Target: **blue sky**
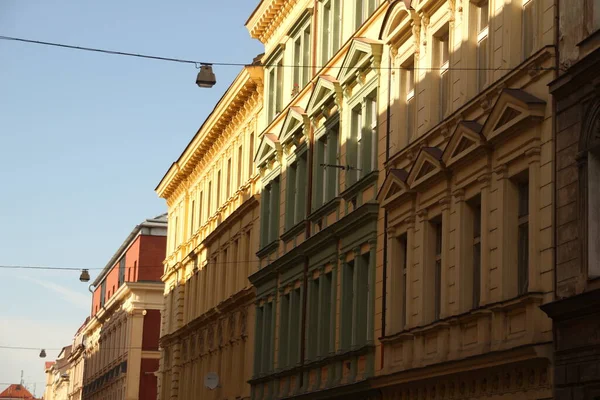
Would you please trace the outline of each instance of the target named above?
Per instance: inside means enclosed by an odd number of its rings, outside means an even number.
[[[166,204],[152,191],[172,162],[176,159],[238,72],[240,67],[215,67],[218,83],[213,89],[200,89],[195,86],[196,69],[191,65],[91,53],[0,40],[0,175],[2,186],[0,201],[0,265],[45,265],[61,267],[102,268],[136,223],[166,211]],[[0,35],[211,62],[249,62],[262,51],[262,44],[250,38],[244,24],[259,0],[183,0],[172,2],[145,0],[86,2],[74,0],[0,0]],[[12,270],[0,269],[0,345],[54,348],[69,344],[74,333],[89,312],[91,296],[75,272]],[[21,369],[30,388],[37,382],[37,396],[43,395],[43,362],[36,351],[0,350],[0,391],[9,383],[19,381]],[[59,351],[48,351],[50,361]]]

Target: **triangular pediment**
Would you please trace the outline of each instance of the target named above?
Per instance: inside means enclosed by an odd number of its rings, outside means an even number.
[[[334,77],[327,75],[321,75],[318,79],[309,99],[306,112],[310,116],[312,116],[319,111],[321,107],[329,100],[341,95],[341,87],[339,82]]]
[[[263,135],[260,143],[254,160],[256,165],[261,166],[268,162],[268,160],[276,156],[280,148],[280,143],[276,135],[271,133],[267,133]]]
[[[407,178],[407,183],[411,189],[423,183],[439,173],[444,169],[442,162],[442,151],[435,147],[423,147],[420,151]]]
[[[343,85],[355,78],[358,71],[370,64],[374,67],[378,67],[380,62],[383,48],[383,45],[378,41],[365,38],[355,38],[352,41],[349,49],[342,64],[338,77],[338,81]]]
[[[485,140],[481,134],[482,126],[475,121],[461,121],[457,126],[450,140],[443,153],[442,158],[444,165],[448,167],[453,164],[484,144]]]
[[[486,140],[491,141],[497,141],[513,132],[517,129],[529,123],[541,120],[545,114],[546,102],[536,97],[521,89],[504,89],[498,98],[491,112],[482,129],[482,133]]]
[[[306,126],[308,126],[309,122],[308,117],[305,111],[301,107],[291,106],[288,111],[281,130],[279,136],[279,140],[282,144],[286,143],[293,138],[294,134],[299,130],[303,131]]]
[[[410,189],[406,183],[406,180],[408,176],[408,172],[402,169],[391,169],[387,175],[385,180],[377,196],[377,199],[381,206],[384,207],[399,199],[404,195],[411,193]]]

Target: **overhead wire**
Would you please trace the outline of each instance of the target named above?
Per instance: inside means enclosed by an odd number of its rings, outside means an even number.
[[[14,346],[10,346],[0,345],[0,350],[4,349],[5,350],[14,350],[37,351],[43,350],[47,351],[61,351],[65,347],[59,348],[35,347]],[[107,347],[100,345],[92,348],[104,350],[134,350],[145,349],[153,351],[158,351],[158,349],[150,349],[147,347],[136,346],[126,347]],[[87,349],[89,347],[83,346]]]
[[[41,45],[55,47],[113,55],[133,57],[163,61],[199,65],[234,66],[248,66],[253,64],[237,62],[207,61],[200,61],[188,59],[151,55],[146,54],[111,50],[92,47],[72,45],[63,43],[28,39],[10,36],[0,35],[0,40],[13,41],[24,43]],[[556,69],[553,67],[538,67],[488,68],[450,67],[445,70],[466,71],[510,71],[517,70],[540,71],[551,71]],[[268,64],[257,64],[264,67],[306,68],[323,68],[323,65],[289,64]],[[394,67],[380,66],[376,69],[383,70],[435,70],[438,68],[422,67]],[[327,67],[340,69],[345,67],[337,65]]]
[[[61,267],[45,266],[23,265],[0,265],[0,269],[18,269],[41,270],[68,271],[80,271],[84,269],[90,271],[95,270],[99,271],[105,269],[105,267]],[[261,260],[241,260],[239,261],[208,261],[199,263],[199,267],[201,265],[213,264],[211,265],[228,264],[238,264],[257,263]],[[164,269],[164,266],[138,266],[137,269],[142,269],[157,268]]]

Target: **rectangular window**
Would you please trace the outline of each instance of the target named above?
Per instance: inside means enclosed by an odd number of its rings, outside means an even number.
[[[533,51],[536,38],[536,34],[535,9],[535,0],[523,0],[522,23],[523,51],[523,59],[525,59],[531,55]]]
[[[352,340],[353,320],[352,315],[353,309],[354,287],[354,269],[355,267],[354,260],[348,261],[343,265],[342,288],[342,300],[341,305],[342,309],[341,324],[342,322],[341,331],[341,349],[349,349],[352,344]]]
[[[121,286],[125,281],[126,261],[126,257],[124,254],[119,261],[119,272],[118,285]]]
[[[198,205],[199,203],[198,212],[199,226],[202,226],[203,222],[203,191],[201,191],[199,196],[199,200]]]
[[[450,88],[449,57],[449,38],[448,25],[442,29],[442,30],[436,37],[436,54],[439,77],[439,119],[442,120],[448,111],[449,96]]]
[[[322,280],[321,284],[322,288],[321,301],[320,300],[321,309],[319,313],[321,325],[319,331],[320,338],[319,343],[319,355],[322,357],[329,355],[330,345],[332,310],[331,294],[332,292],[332,272],[325,274],[320,278]]]
[[[406,325],[407,321],[407,253],[408,249],[407,242],[407,234],[405,233],[399,236],[400,254],[400,262],[402,285],[401,302],[400,329],[403,330]]]
[[[207,209],[208,213],[207,218],[211,219],[210,218],[212,214],[212,181],[209,181],[208,186],[208,192],[207,205]]]
[[[249,174],[248,178],[250,178],[253,176],[254,166],[254,160],[253,162],[254,156],[254,132],[252,132],[249,137],[249,143],[248,164],[249,162],[248,169],[248,174]]]
[[[289,326],[290,332],[290,340],[289,363],[291,365],[297,364],[300,360],[300,337],[301,305],[301,292],[299,287],[291,292],[291,303],[290,322]]]
[[[263,356],[262,372],[267,372],[271,370],[272,366],[273,351],[272,318],[273,303],[271,302],[265,304],[264,309],[263,337],[263,347],[264,351]]]
[[[528,280],[529,268],[528,264],[529,260],[529,191],[529,185],[527,181],[518,183],[518,247],[517,251],[518,257],[518,294],[521,295],[527,293],[528,287]]]
[[[472,228],[472,256],[473,254],[472,265],[473,294],[472,301],[472,308],[477,308],[480,302],[481,284],[480,286],[481,274],[481,196],[479,195],[468,203],[471,211],[473,225]]]
[[[277,239],[279,235],[278,229],[279,225],[279,201],[280,197],[279,180],[279,176],[267,184],[265,186],[262,192],[261,199],[261,207],[262,211],[261,218],[261,248],[271,243]]]
[[[404,87],[403,90],[405,105],[405,111],[404,115],[405,119],[406,137],[406,145],[414,136],[416,114],[415,83],[414,56],[411,56],[407,62],[403,66],[403,83]]]
[[[355,257],[354,261],[346,262],[343,269],[342,296],[342,326],[341,345],[343,349],[365,345],[367,336],[367,326],[366,322],[369,317],[368,312],[369,302],[373,300],[369,298],[369,285],[368,272],[370,268],[370,253],[366,253]]]
[[[434,320],[440,320],[442,298],[441,297],[441,284],[442,256],[442,225],[441,218],[439,218],[431,221],[431,228],[433,229],[434,243],[434,297]]]
[[[222,261],[220,267],[220,274],[221,283],[219,299],[218,298],[217,302],[228,297],[227,286],[227,282],[232,278],[230,272],[231,272],[228,266],[228,261],[229,261],[228,257],[229,253],[227,248],[225,248],[222,253]]]
[[[282,55],[280,55],[270,63],[271,66],[267,73],[268,79],[267,83],[268,87],[268,108],[267,110],[268,124],[281,112],[283,104],[283,59]]]
[[[319,342],[319,302],[320,280],[317,278],[309,282],[310,286],[309,309],[309,319],[308,332],[312,332],[314,333],[308,336],[308,360],[314,360],[319,354],[318,344]]]
[[[221,171],[219,170],[217,174],[217,178],[216,197],[216,209],[218,210],[221,204],[221,191],[222,187],[221,186]]]
[[[278,365],[278,369],[279,368],[287,367],[289,365],[288,361],[289,357],[289,313],[291,292],[280,296],[280,307],[279,338]]]
[[[191,201],[190,212],[190,237],[193,236],[193,235],[195,231],[195,200],[193,200]]]
[[[304,219],[306,212],[305,206],[306,166],[306,151],[302,155],[298,156],[297,160],[288,167],[287,195],[288,195],[286,215],[286,229],[289,229]]]
[[[348,149],[348,164],[352,169],[348,173],[348,186],[365,176],[375,169],[377,141],[377,125],[378,117],[377,112],[376,91],[365,97],[352,111],[350,137]]]
[[[237,175],[237,186],[239,189],[243,183],[242,173],[243,157],[243,148],[241,144],[238,149],[238,157],[237,170],[238,168]]]
[[[362,136],[363,136],[363,125],[362,104],[358,104],[352,111],[351,120],[351,129],[350,131],[351,137],[348,143],[352,146],[348,146],[348,153],[349,157],[348,164],[355,169],[348,171],[348,186],[360,179],[360,171],[362,147],[364,144]]]
[[[316,183],[315,197],[314,208],[317,208],[336,197],[338,193],[338,174],[339,156],[339,123],[336,123],[328,128],[325,134],[320,137],[317,142],[317,154],[315,158],[316,163],[315,167]]]
[[[482,91],[487,83],[488,67],[488,46],[489,24],[489,6],[487,0],[477,7],[477,58],[478,80],[478,91]]]
[[[321,66],[324,66],[333,56],[339,49],[341,41],[341,0],[324,0],[321,2],[322,14],[322,24],[323,28],[322,33],[321,60]]]
[[[102,307],[105,305],[106,293],[106,279],[102,281],[100,289],[100,307]]]
[[[226,200],[230,198],[231,194],[231,187],[232,181],[231,183],[232,175],[232,171],[231,169],[232,165],[232,161],[230,157],[227,162],[227,172],[226,191]]]
[[[311,25],[307,23],[296,33],[291,35],[294,45],[293,59],[294,71],[294,75],[292,93],[293,96],[306,85],[309,79],[310,72],[311,36]]]
[[[378,0],[356,0],[355,17],[355,30],[357,30],[370,16],[375,10],[377,8]]]

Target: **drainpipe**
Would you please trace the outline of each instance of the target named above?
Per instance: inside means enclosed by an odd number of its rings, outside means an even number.
[[[388,211],[384,209],[384,224],[383,247],[383,278],[382,283],[383,287],[382,292],[382,315],[381,319],[382,327],[382,336],[385,336],[386,328],[386,323],[387,283],[388,241],[387,225],[388,223]],[[390,155],[390,139],[391,123],[390,119],[391,115],[391,75],[392,61],[390,56],[388,59],[388,94],[386,115],[387,119],[386,124],[386,141],[385,164],[386,166]],[[382,343],[381,362],[381,369],[384,365],[384,356],[383,345]]]
[[[558,296],[557,289],[557,273],[556,268],[557,264],[556,260],[557,254],[557,191],[556,173],[557,149],[556,143],[558,126],[557,111],[557,103],[554,95],[552,95],[552,112],[553,116],[552,133],[552,141],[554,149],[554,156],[552,172],[552,179],[554,188],[553,193],[553,247],[554,275],[553,283],[554,285],[554,300],[556,300]],[[560,34],[559,26],[560,22],[560,0],[555,0],[555,22],[554,31],[555,61],[554,80],[558,78],[559,74],[560,56],[559,46]],[[555,331],[553,333],[555,338],[556,336]]]
[[[303,284],[302,293],[301,341],[300,356],[300,362],[302,367],[304,365],[304,361],[306,349],[305,340],[306,342],[306,335],[307,293],[308,279],[309,257],[305,254],[304,259]],[[314,139],[314,133],[311,125],[309,125],[307,143],[308,147],[307,152],[307,166],[308,176],[307,183],[306,216],[310,215],[312,204],[313,161],[314,155],[313,145]],[[311,237],[310,221],[306,220],[305,223],[305,240]],[[304,373],[302,372],[300,376],[300,387],[303,386]]]

